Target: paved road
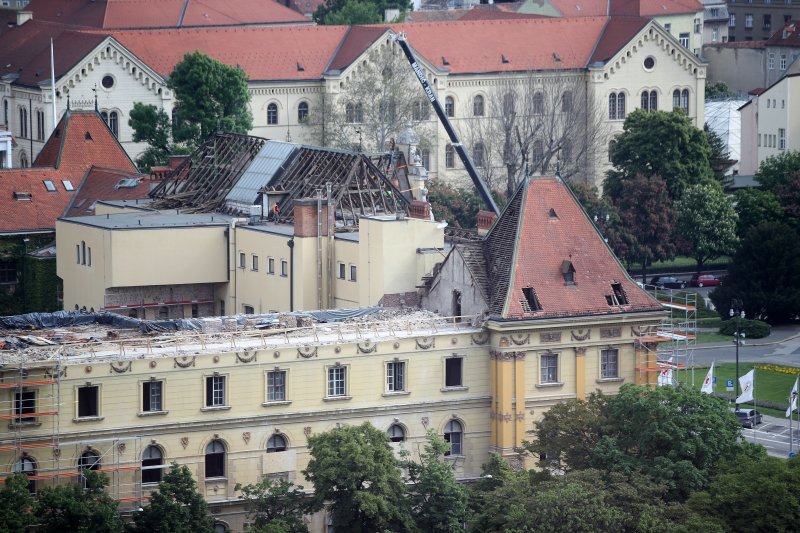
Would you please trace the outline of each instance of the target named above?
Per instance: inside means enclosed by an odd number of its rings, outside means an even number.
[[[774,363],[800,367],[800,326],[778,326],[773,329],[769,337],[763,339],[745,340],[745,344],[739,347],[739,362],[755,362]],[[696,345],[693,356],[695,366],[709,366],[713,361],[720,362],[735,362],[736,345],[731,341],[730,343],[714,344],[700,344]]]
[[[790,449],[789,440],[789,419],[773,417],[764,415],[763,423],[759,425],[754,429],[749,429],[743,428],[742,435],[747,441],[764,446],[769,454],[778,457],[787,457]],[[800,430],[795,416],[792,428],[793,438],[793,444],[792,448],[796,453],[800,444]]]

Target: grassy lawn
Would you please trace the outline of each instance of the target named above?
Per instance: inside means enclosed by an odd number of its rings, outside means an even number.
[[[653,263],[649,268],[650,269],[654,268],[658,269],[663,268],[671,268],[676,267],[681,268],[692,267],[696,266],[696,261],[692,258],[680,256],[670,261],[661,261]],[[730,257],[721,257],[704,265],[704,270],[714,270],[727,268],[727,266],[730,261]],[[641,271],[641,264],[636,264],[638,271]]]
[[[726,335],[715,332],[698,332],[697,334],[696,341],[698,344],[703,343],[719,343],[728,342],[733,346],[734,337],[730,335]]]
[[[755,374],[755,398],[758,405],[756,409],[765,414],[781,417],[785,417],[785,406],[788,406],[788,396],[797,376],[800,372],[800,367],[795,375],[772,371],[756,369]],[[726,392],[726,380],[735,378],[735,363],[724,363],[715,366],[714,373],[717,379],[714,391],[720,395],[733,397],[734,392]],[[699,390],[709,368],[694,368],[694,379],[695,387]],[[678,381],[682,383],[691,384],[691,370],[685,370],[676,371]],[[739,367],[740,376],[745,374],[753,368],[754,363],[746,363],[740,362]],[[761,401],[767,401],[784,406],[783,409],[771,409],[761,405]]]

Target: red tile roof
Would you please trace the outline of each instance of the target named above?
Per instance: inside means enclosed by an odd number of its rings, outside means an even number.
[[[767,46],[792,47],[800,47],[800,25],[796,22],[789,22],[782,28],[776,32],[768,39],[763,43]]]
[[[465,12],[458,20],[464,21],[477,20],[492,20],[515,19],[538,18],[550,18],[543,15],[519,13],[513,11],[509,11],[497,8],[492,9],[496,4],[490,5],[479,5]]]
[[[326,70],[344,69],[360,56],[363,52],[383,34],[389,29],[384,26],[353,26],[348,29],[335,55]]]
[[[308,18],[272,0],[227,0],[223,1],[203,0],[32,0],[27,9],[33,11],[34,19],[71,25],[103,29],[168,28],[203,26],[228,26],[294,23],[308,23]]]
[[[701,3],[696,0],[640,0],[641,3],[639,15],[643,17],[653,17],[666,15],[698,13],[704,9]]]
[[[723,43],[712,43],[704,44],[704,47],[721,48],[744,49],[763,49],[766,45],[766,41],[762,40],[756,41],[738,41]]]
[[[436,65],[457,74],[508,71],[517,71],[582,68],[586,66],[606,23],[606,17],[567,18],[549,18],[401,24],[392,26],[397,31],[405,32],[413,49]],[[442,57],[447,59],[449,65],[443,65]]]
[[[640,311],[658,311],[663,308],[632,280],[610,250],[569,189],[559,178],[553,177],[531,178],[527,185],[521,185],[514,197],[486,238],[487,267],[494,270],[490,275],[493,299],[490,303],[490,312],[511,319],[541,318],[607,314]],[[622,305],[610,305],[606,297],[612,294],[612,283],[619,283],[629,303]],[[532,288],[541,306],[541,311],[527,311],[522,302],[526,301],[523,288]],[[568,260],[574,269],[574,285],[566,284],[562,272]],[[513,250],[513,261],[508,260],[508,250]],[[501,260],[494,260],[498,254],[502,254]]]
[[[164,30],[122,30],[111,32],[115,38],[145,63],[163,76],[169,76],[176,64],[181,61],[186,53],[198,50],[226,64],[241,66],[251,80],[308,79],[319,79],[348,30],[346,26],[282,26],[278,27],[253,27]],[[298,62],[304,70],[298,70]]]
[[[563,17],[585,17],[604,16],[608,14],[609,10],[614,14],[628,16],[654,17],[659,16],[703,12],[703,5],[696,0],[610,0],[560,0],[548,0],[551,5],[561,13]]]
[[[611,58],[649,23],[649,19],[634,17],[610,17],[589,63],[599,62],[605,62]]]
[[[97,113],[93,111],[70,111],[64,115],[32,167],[27,169],[0,170],[0,201],[4,207],[0,211],[0,234],[23,231],[45,231],[54,229],[56,219],[63,213],[75,193],[68,190],[63,181],[68,180],[74,190],[80,187],[89,169],[94,165],[118,169],[125,173],[136,173],[136,169],[132,162]],[[44,183],[47,179],[55,186],[55,191],[48,191]]]
[[[86,175],[62,216],[66,217],[95,215],[94,205],[97,200],[130,200],[147,198],[150,188],[150,182],[147,176],[132,172],[92,167]],[[121,181],[126,179],[131,181],[125,182]]]

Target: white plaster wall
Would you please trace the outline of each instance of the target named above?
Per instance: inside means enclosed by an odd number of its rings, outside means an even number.
[[[758,131],[758,97],[753,97],[751,103],[740,110],[741,126],[741,141],[739,171],[740,175],[752,175],[755,171],[758,165],[757,135]]]

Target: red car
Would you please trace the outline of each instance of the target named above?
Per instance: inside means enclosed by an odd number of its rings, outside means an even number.
[[[721,279],[713,275],[707,274],[699,275],[695,274],[690,281],[690,286],[701,287],[717,286],[721,284]]]

